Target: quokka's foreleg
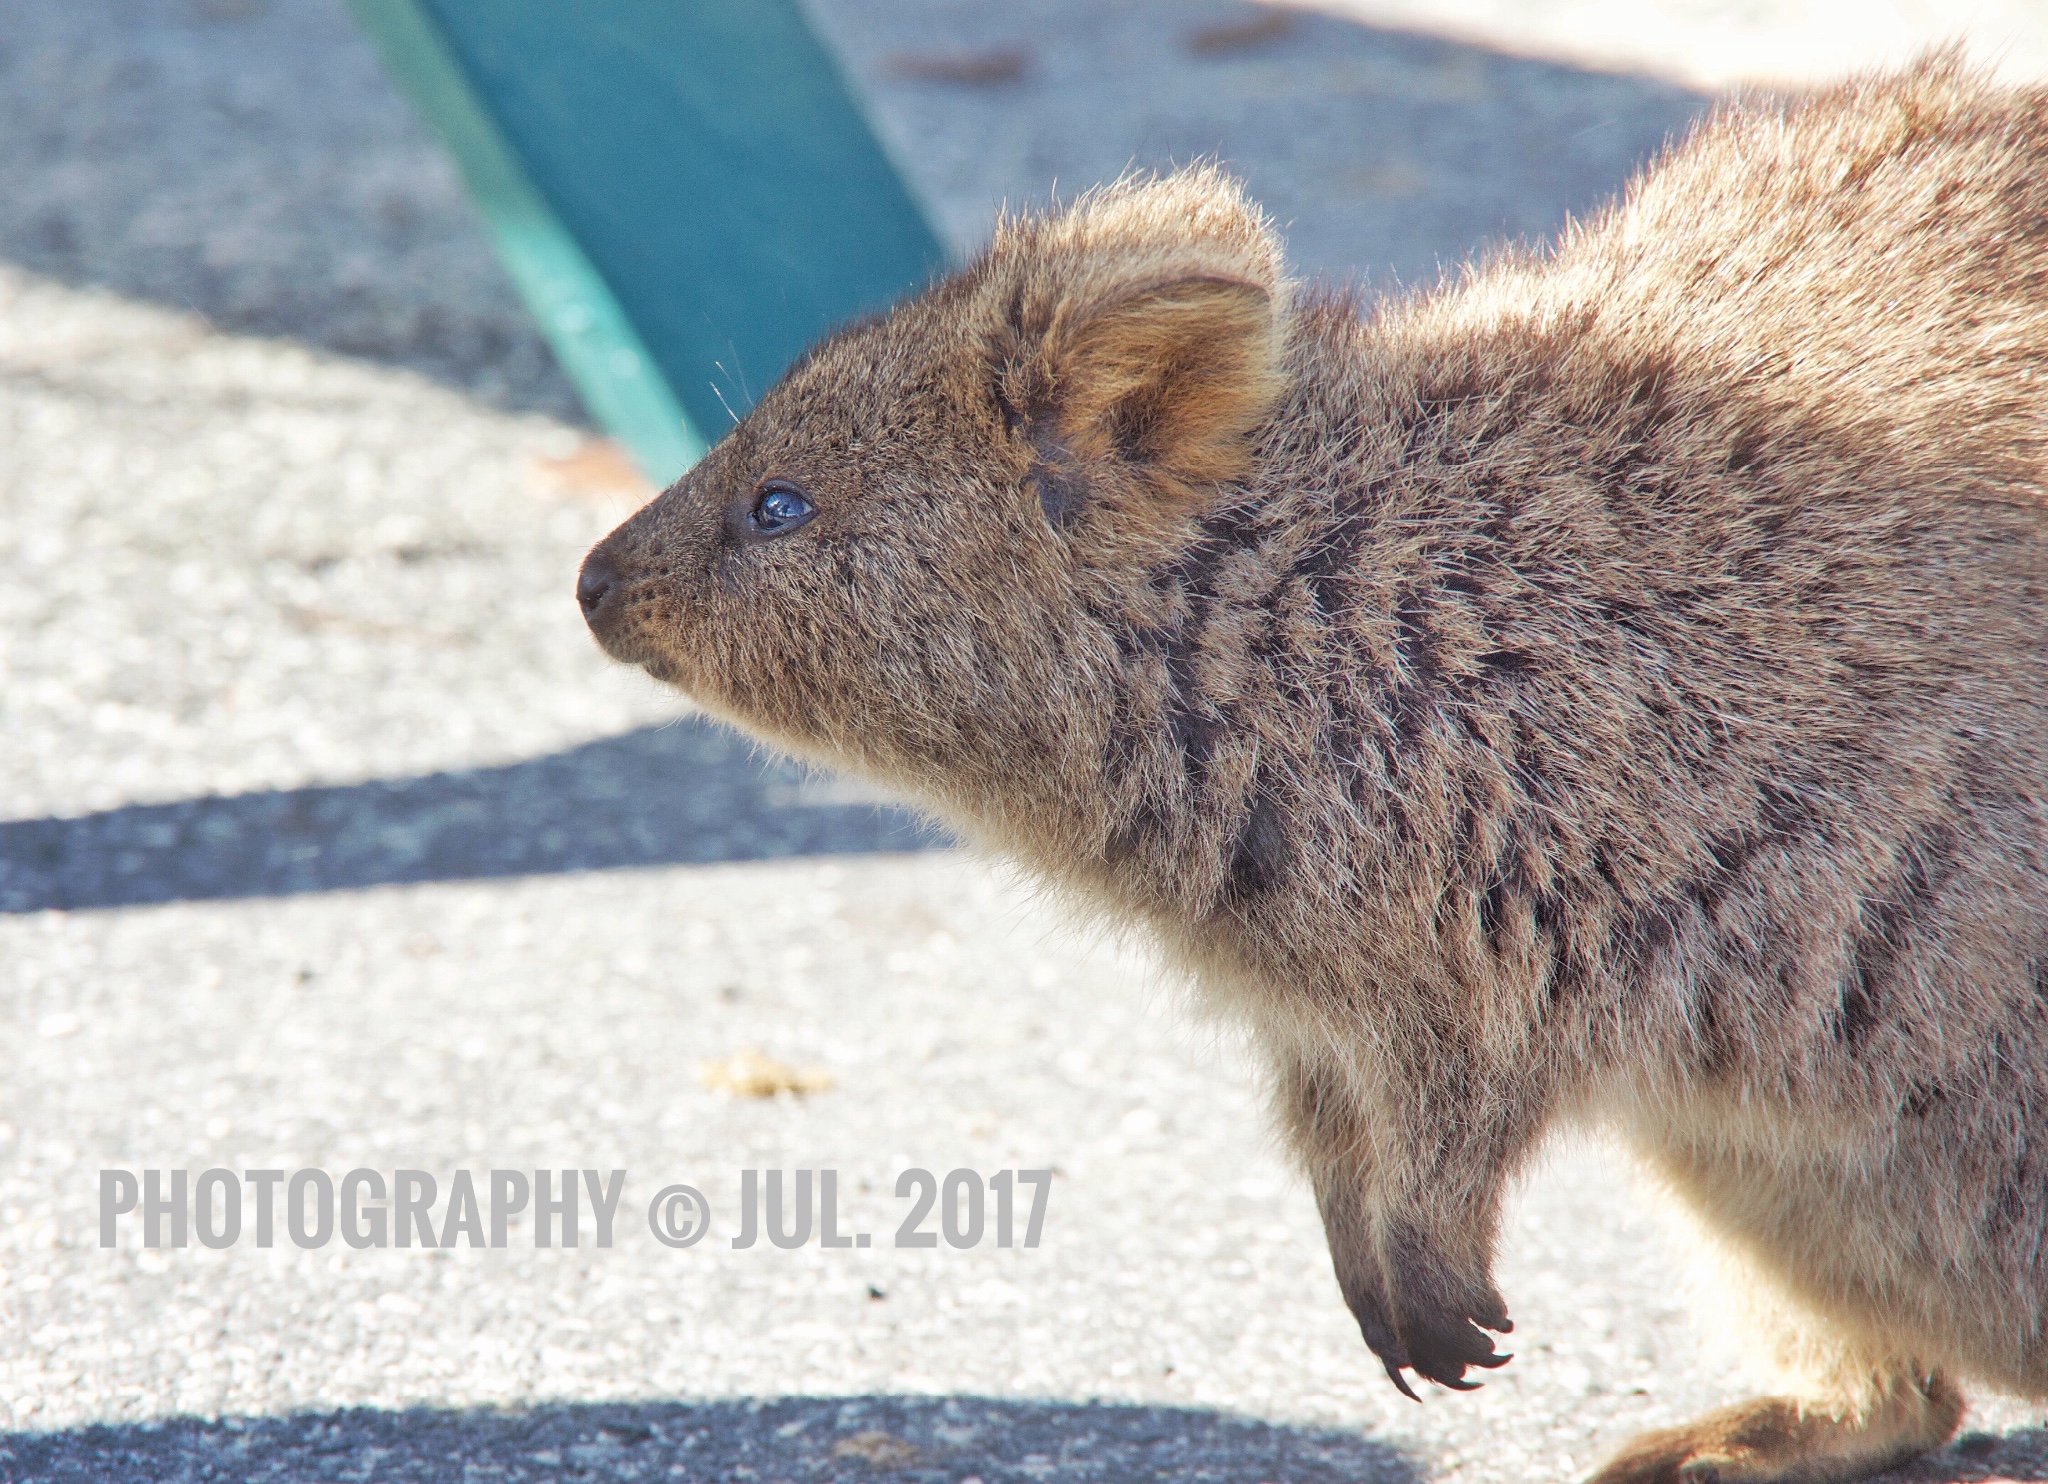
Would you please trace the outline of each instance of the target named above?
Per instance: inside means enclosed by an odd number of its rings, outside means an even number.
[[[1524,1121],[1491,1123],[1455,1098],[1433,1098],[1424,1090],[1405,1088],[1400,1118],[1381,1107],[1367,1108],[1339,1069],[1291,1056],[1282,1060],[1278,1088],[1280,1111],[1313,1182],[1341,1291],[1367,1342],[1402,1392],[1415,1396],[1404,1369],[1453,1389],[1471,1389],[1466,1370],[1496,1368],[1510,1358],[1496,1352],[1492,1336],[1512,1330],[1504,1301],[1492,1281],[1492,1262],[1501,1201],[1510,1175],[1532,1138]]]

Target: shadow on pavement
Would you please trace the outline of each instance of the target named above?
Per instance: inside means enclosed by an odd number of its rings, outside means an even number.
[[[1896,1480],[1896,1484],[1998,1484],[2048,1480],[2048,1429],[2033,1427],[2003,1435],[1966,1431],[1950,1445],[1893,1472],[1876,1476],[1875,1484]]]
[[[685,719],[512,765],[363,783],[129,806],[77,817],[0,822],[0,912],[130,906],[181,900],[257,897],[424,881],[504,877],[628,867],[928,849],[947,842],[916,818],[789,764],[761,758],[744,740],[702,719]]]
[[[570,1477],[598,1480],[982,1480],[984,1484],[1185,1484],[1411,1484],[1420,1477],[1414,1465],[1391,1447],[1348,1432],[1278,1426],[1219,1412],[1163,1407],[866,1396],[693,1403],[544,1406],[514,1412],[363,1409],[277,1418],[175,1419],[155,1424],[100,1425],[46,1434],[0,1434],[0,1473],[15,1481],[123,1484],[209,1478],[256,1482],[372,1478],[382,1481],[553,1481]]]
[[[976,1397],[787,1397],[702,1403],[624,1403],[538,1406],[509,1411],[375,1410],[92,1426],[46,1433],[0,1433],[0,1477],[23,1484],[153,1484],[206,1479],[288,1484],[344,1479],[460,1484],[479,1479],[524,1484],[563,1480],[818,1481],[822,1484],[894,1479],[911,1484],[1168,1484],[1420,1484],[1418,1463],[1389,1445],[1352,1432],[1277,1425],[1222,1412],[1172,1407],[1008,1401]],[[1971,1484],[2048,1479],[2048,1431],[2030,1428],[2000,1438],[1976,1433],[1899,1471],[1878,1476],[1874,1484]]]

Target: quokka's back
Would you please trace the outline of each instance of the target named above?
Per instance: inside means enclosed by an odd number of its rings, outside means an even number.
[[[1862,80],[1790,106],[1772,98],[1731,102],[1629,187],[1622,201],[1517,268],[1509,261],[1435,302],[1462,328],[1477,330],[1496,313],[1534,323],[1596,316],[1605,336],[1672,357],[1672,370],[1700,373],[1696,395],[1732,398],[1729,416],[1771,417],[1874,438],[1895,458],[1924,452],[1950,488],[1974,466],[1999,477],[1973,491],[2008,499],[2041,488],[2048,408],[2039,383],[2048,346],[2048,92],[1996,89],[1952,55],[1935,56],[1901,76]]]

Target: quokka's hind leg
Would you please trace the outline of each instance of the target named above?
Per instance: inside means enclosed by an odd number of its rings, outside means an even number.
[[[1666,1213],[1678,1219],[1674,1234],[1688,1239],[1699,1318],[1734,1342],[1736,1352],[1776,1393],[1710,1412],[1677,1427],[1644,1433],[1630,1440],[1587,1484],[1845,1484],[1905,1463],[1942,1445],[1952,1436],[1965,1410],[1963,1394],[1938,1368],[1939,1355],[1914,1354],[1926,1344],[1911,1328],[1873,1312],[1814,1304],[1812,1282],[1802,1295],[1765,1253],[1800,1255],[1794,1243],[1781,1238],[1770,1244],[1736,1242],[1701,1217],[1701,1210],[1735,1205],[1731,1196],[1687,1200],[1684,1184],[1670,1189],[1679,1199]],[[1849,1260],[1857,1244],[1852,1235],[1836,1231],[1825,1256],[1836,1265]],[[1911,1292],[1894,1293],[1901,1317],[1918,1307]]]
[[[1961,1393],[1943,1377],[1900,1374],[1858,1396],[1833,1399],[1766,1397],[1715,1410],[1678,1427],[1645,1433],[1632,1440],[1590,1478],[1587,1484],[1844,1484],[1907,1462],[1943,1444],[1955,1431],[1965,1407]]]

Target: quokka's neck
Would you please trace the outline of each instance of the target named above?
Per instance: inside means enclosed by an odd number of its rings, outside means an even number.
[[[1058,788],[1035,791],[1025,854],[1150,914],[1193,924],[1301,922],[1304,903],[1341,916],[1364,894],[1418,890],[1425,841],[1452,841],[1474,780],[1498,776],[1512,741],[1514,692],[1541,670],[1552,600],[1527,581],[1536,546],[1598,542],[1547,514],[1517,523],[1542,503],[1535,486],[1560,480],[1592,487],[1601,478],[1567,436],[1544,443],[1528,431],[1546,422],[1547,394],[1477,360],[1460,376],[1438,376],[1394,339],[1324,305],[1296,330],[1290,391],[1263,433],[1254,478],[1220,492],[1175,552],[1084,604],[1071,648],[1100,657],[1103,722],[1063,754]]]
[[[932,798],[966,832],[1060,878],[1154,915],[1198,922],[1254,921],[1283,902],[1330,893],[1336,880],[1393,886],[1418,836],[1448,828],[1458,806],[1452,756],[1493,748],[1455,720],[1465,702],[1502,695],[1538,662],[1526,638],[1543,624],[1532,593],[1510,592],[1523,566],[1516,516],[1528,484],[1572,476],[1570,440],[1554,440],[1534,462],[1526,426],[1546,418],[1544,391],[1481,355],[1446,370],[1417,348],[1411,327],[1364,326],[1349,303],[1327,300],[1298,309],[1290,333],[1287,391],[1263,430],[1252,477],[1221,490],[1173,549],[1143,567],[1106,573],[1078,601],[1058,644],[1073,665],[1045,695],[1006,692],[1007,723],[991,732],[1030,743],[1013,751],[967,745]],[[1513,638],[1502,620],[1512,602],[1526,607]]]

